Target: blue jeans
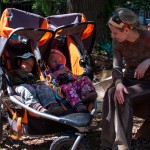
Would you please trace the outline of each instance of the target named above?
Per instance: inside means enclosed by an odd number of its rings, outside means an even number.
[[[37,103],[37,102],[41,103],[42,106],[46,108],[46,107],[52,103],[57,103],[57,102],[55,98],[55,92],[50,86],[37,84],[22,84],[20,85],[15,87],[15,92],[19,95],[24,99],[25,104],[29,106],[30,104]]]

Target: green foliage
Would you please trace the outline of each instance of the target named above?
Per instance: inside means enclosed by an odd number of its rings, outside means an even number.
[[[103,42],[99,43],[101,42],[96,42],[94,46],[94,49],[96,49],[96,52],[101,56],[101,60],[104,61],[104,59],[108,61],[110,61],[112,59],[113,55],[112,49],[112,45],[111,41],[105,41]]]
[[[35,0],[35,1],[32,8],[35,10],[39,10],[44,13],[45,16],[49,16],[51,15],[58,14],[62,13],[62,10],[64,13],[64,10],[66,7],[67,1],[65,0]],[[65,8],[63,9],[61,8]]]
[[[126,3],[126,6],[132,9],[139,9],[146,10],[150,10],[150,1],[148,0],[141,0],[143,1],[139,0],[134,0],[132,1],[128,1],[128,3]]]
[[[34,10],[38,10],[42,4],[42,1],[40,0],[35,0],[35,1],[32,7]]]
[[[150,10],[150,1],[148,0],[113,0],[114,4],[114,8],[119,7],[125,7],[131,9],[138,9],[141,10],[139,9],[144,10]]]
[[[8,1],[10,0],[4,0],[1,2],[6,3],[10,2]]]

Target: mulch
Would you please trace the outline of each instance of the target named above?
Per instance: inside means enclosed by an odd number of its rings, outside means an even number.
[[[0,149],[5,150],[34,150],[32,149],[44,150],[49,149],[50,146],[54,139],[59,138],[57,137],[61,134],[54,134],[42,136],[22,136],[22,138],[18,140],[12,139],[9,135],[9,125],[5,118],[4,117],[3,134],[3,135],[1,139]],[[101,127],[102,123],[101,112],[99,112],[94,115],[92,123],[89,128],[89,130],[86,135],[85,138],[85,139],[89,144],[92,148],[92,150],[99,150],[100,148],[100,136],[102,128]],[[150,150],[150,140],[148,140],[136,138],[136,134],[140,126],[142,125],[143,121],[142,119],[135,117],[134,118],[134,124],[132,134],[133,139],[132,142],[132,149],[130,150]],[[95,60],[93,63],[95,74],[100,74],[104,69],[108,69],[112,67],[112,62],[102,61],[101,62],[100,56],[97,55],[96,52],[93,52],[92,57],[93,55],[93,60]],[[94,82],[98,82],[100,80],[98,79]]]
[[[22,136],[22,138],[18,140],[12,139],[9,135],[9,126],[5,119],[4,118],[4,122],[3,131],[4,131],[2,139],[0,146],[0,149],[5,150],[34,150],[32,149],[44,150],[49,149],[50,146],[54,139],[58,138],[60,135],[60,133],[42,136]],[[99,112],[94,115],[92,123],[89,128],[89,130],[86,134],[85,139],[89,144],[91,146],[92,150],[99,150],[100,146],[100,136],[102,128],[101,129],[102,121],[101,112]],[[133,136],[132,145],[132,149],[130,150],[150,150],[150,140],[140,139],[136,138],[136,134],[139,128],[143,122],[143,120],[139,118],[135,117],[134,118],[134,123],[132,135]]]

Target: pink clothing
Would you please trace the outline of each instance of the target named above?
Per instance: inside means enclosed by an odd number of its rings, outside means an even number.
[[[66,98],[66,100],[70,103],[73,108],[76,107],[76,103],[77,104],[82,101],[81,100],[82,95],[85,95],[86,93],[95,92],[95,89],[91,81],[87,76],[82,76],[84,77],[79,78],[75,81],[73,83],[65,84],[61,85],[60,87],[62,91],[62,92]]]
[[[82,102],[82,96],[84,96],[91,93],[91,92],[95,92],[95,89],[91,81],[87,76],[83,76],[79,78],[74,77],[73,75],[69,73],[67,74],[58,74],[57,71],[65,67],[64,66],[63,64],[59,64],[53,69],[48,69],[44,71],[45,76],[51,75],[51,82],[54,86],[58,87],[59,86],[61,90],[61,94],[65,97],[67,102],[69,102],[72,107],[74,108],[78,107],[79,103],[81,104]]]

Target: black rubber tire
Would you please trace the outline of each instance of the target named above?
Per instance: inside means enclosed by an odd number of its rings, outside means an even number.
[[[74,141],[75,143],[76,136],[72,135],[68,135],[64,136],[61,136],[54,140],[51,145],[49,150],[71,150],[71,146],[72,148]],[[77,150],[91,150],[91,149],[87,142],[83,140],[81,140],[76,149]]]

